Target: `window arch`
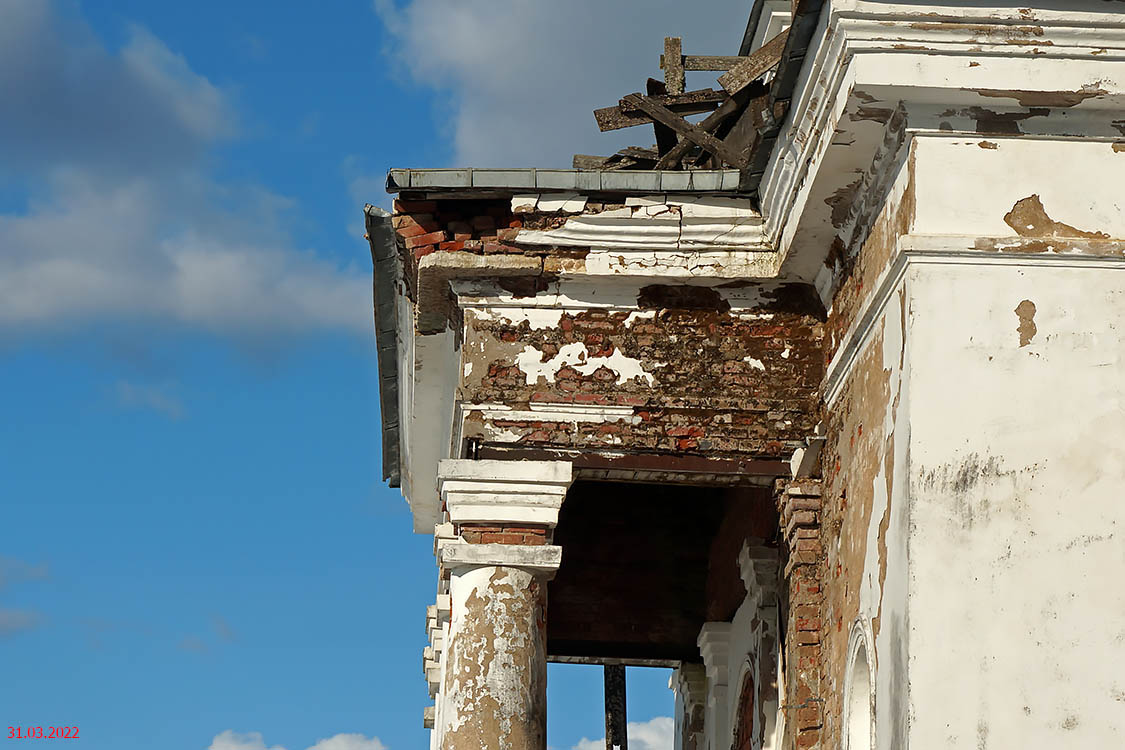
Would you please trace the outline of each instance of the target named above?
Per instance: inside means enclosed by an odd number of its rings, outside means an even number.
[[[735,720],[736,734],[732,750],[753,750],[757,720],[757,699],[753,671],[748,669],[745,674],[741,685]]]
[[[871,750],[874,746],[874,698],[871,662],[868,655],[867,638],[865,630],[861,624],[857,623],[853,630],[849,652],[849,658],[845,675],[844,714],[844,725],[845,735],[844,750]]]

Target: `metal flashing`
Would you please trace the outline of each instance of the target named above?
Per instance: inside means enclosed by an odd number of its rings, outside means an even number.
[[[401,467],[398,353],[398,326],[396,300],[399,265],[390,213],[371,205],[365,205],[365,224],[374,266],[374,322],[376,334],[379,378],[380,412],[382,427],[382,476],[390,487],[400,487]]]
[[[734,193],[738,190],[739,172],[733,169],[705,170],[625,170],[605,171],[568,169],[501,169],[479,168],[453,169],[396,169],[389,170],[386,183],[387,192],[394,193],[402,191],[515,190],[565,191],[582,193],[603,192],[650,194],[656,192]]]

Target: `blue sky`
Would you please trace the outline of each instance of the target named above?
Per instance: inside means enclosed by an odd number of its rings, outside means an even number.
[[[726,1],[683,19],[675,2],[558,5],[515,0],[281,3],[0,0],[0,382],[0,726],[78,726],[76,746],[100,750],[397,750],[424,746],[421,711],[428,701],[421,672],[425,604],[432,603],[435,571],[428,537],[413,535],[403,499],[379,483],[378,416],[368,248],[362,238],[362,204],[388,204],[381,182],[389,166],[565,165],[572,152],[607,153],[627,142],[648,142],[650,133],[599,136],[588,112],[644,85],[666,34],[682,34],[689,54],[733,54],[749,3]],[[562,750],[601,736],[600,671],[557,667],[550,672],[550,744]],[[671,704],[664,670],[630,670],[630,702],[640,750],[660,745]]]

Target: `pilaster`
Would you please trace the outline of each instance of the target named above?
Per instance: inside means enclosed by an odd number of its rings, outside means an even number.
[[[731,622],[708,622],[703,625],[697,641],[705,666],[707,678],[707,706],[705,714],[705,750],[726,750],[730,734],[729,707],[729,651],[731,635]]]
[[[787,694],[780,696],[783,706],[784,734],[782,747],[822,748],[821,730],[823,726],[824,701],[821,690],[822,560],[820,536],[821,490],[819,481],[806,479],[790,481],[778,480],[777,499],[783,535],[784,587],[788,613],[785,638],[787,644],[786,673],[781,677]]]
[[[674,750],[702,750],[704,742],[705,715],[707,696],[707,679],[705,667],[699,664],[683,663],[676,670],[670,683],[675,697],[675,731]]]

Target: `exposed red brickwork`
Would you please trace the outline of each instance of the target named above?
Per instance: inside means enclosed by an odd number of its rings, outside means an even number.
[[[570,448],[622,446],[635,450],[733,456],[746,455],[787,458],[813,430],[818,412],[818,390],[823,370],[820,348],[823,327],[814,315],[781,299],[749,315],[723,310],[660,309],[654,317],[629,321],[629,313],[598,310],[563,315],[557,328],[532,330],[526,323],[515,325],[501,321],[470,321],[472,342],[480,341],[489,361],[485,370],[466,379],[462,395],[469,402],[514,404],[539,402],[633,406],[637,420],[589,423],[542,420],[495,420],[491,427],[518,433],[521,445]],[[562,366],[552,377],[530,384],[514,358],[529,345],[547,362],[565,346],[581,343],[586,358],[611,356],[616,352],[638,361],[653,382],[639,376],[620,384],[616,371],[604,366],[586,374],[571,366]],[[466,429],[486,434],[484,421],[476,414]]]
[[[516,233],[523,224],[522,220],[512,214],[507,201],[453,200],[438,201],[403,198],[395,201],[392,224],[403,246],[410,251],[415,260],[431,252],[466,250],[472,252],[486,252],[485,244],[497,245],[498,241],[514,239]],[[493,247],[492,252],[501,252],[500,247]]]
[[[522,526],[506,524],[494,525],[472,524],[460,524],[460,534],[467,542],[483,544],[493,543],[523,545],[544,545],[548,543],[548,530],[544,527]]]
[[[779,480],[777,484],[777,501],[784,541],[783,550],[784,567],[782,606],[789,605],[784,638],[787,695],[781,696],[788,736],[783,741],[783,746],[803,749],[827,747],[821,737],[824,724],[824,699],[822,683],[822,604],[823,554],[821,546],[821,492],[819,480]]]

